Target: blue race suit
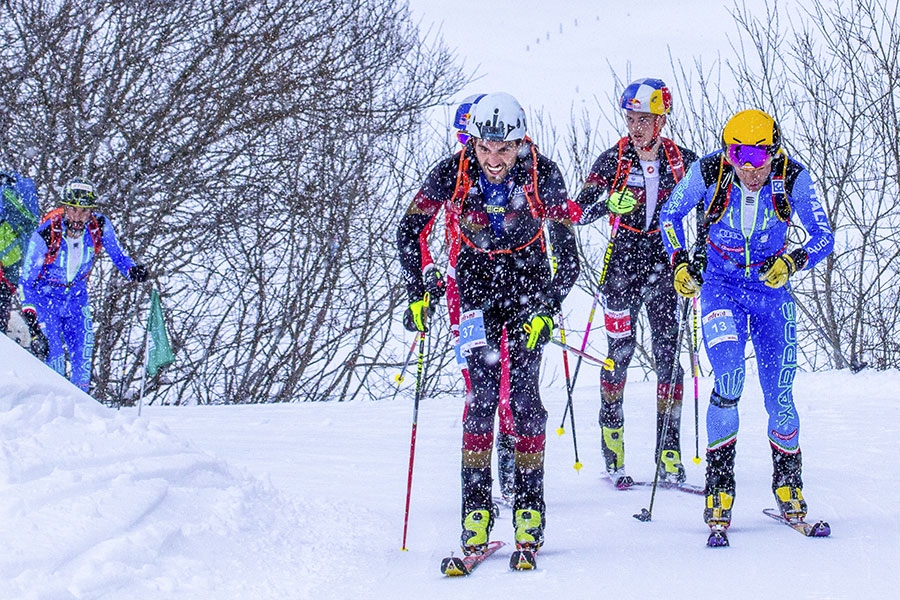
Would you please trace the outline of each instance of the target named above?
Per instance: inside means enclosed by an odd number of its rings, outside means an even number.
[[[51,225],[51,220],[45,220],[31,237],[25,260],[21,285],[24,296],[24,308],[30,307],[36,310],[42,328],[48,339],[49,351],[47,362],[51,368],[66,377],[65,352],[67,348],[71,366],[71,382],[86,392],[90,390],[94,333],[87,284],[88,277],[96,259],[94,242],[89,225],[77,238],[69,238],[64,219],[61,225],[61,236],[59,251],[51,264],[45,264],[48,248],[46,232]],[[111,223],[101,213],[92,213],[97,222],[102,245],[120,272],[127,277],[135,263],[120,246]],[[67,266],[71,252],[80,253],[80,264],[73,276],[69,276]]]
[[[803,247],[808,257],[806,264],[797,267],[810,269],[832,251],[834,239],[826,214],[816,196],[813,182],[806,168],[781,153],[772,162],[772,172],[753,203],[736,176],[724,189],[726,201],[719,219],[709,224],[707,262],[700,296],[704,344],[715,375],[715,382],[707,417],[708,449],[722,448],[736,439],[739,425],[737,405],[743,390],[745,371],[744,350],[749,336],[753,339],[760,381],[768,414],[768,435],[773,448],[788,453],[799,453],[799,419],[793,402],[792,385],[797,367],[795,306],[787,286],[773,289],[760,280],[760,268],[766,259],[786,252],[790,223],[798,216],[808,235]],[[686,247],[683,219],[702,201],[709,215],[716,191],[722,151],[706,156],[693,165],[686,176],[673,191],[660,216],[663,240],[670,257]],[[778,205],[790,213],[788,222],[779,218]]]
[[[23,177],[15,173],[0,172],[0,333],[6,333],[19,280],[25,252],[30,238],[38,224],[39,214],[37,193],[32,179]]]

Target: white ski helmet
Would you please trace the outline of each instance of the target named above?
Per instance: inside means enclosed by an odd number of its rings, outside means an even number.
[[[510,94],[499,92],[488,94],[479,100],[469,118],[466,131],[473,137],[489,141],[510,141],[524,139],[526,132],[525,112],[517,100]]]

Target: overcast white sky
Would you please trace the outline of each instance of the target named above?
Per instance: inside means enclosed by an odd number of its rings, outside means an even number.
[[[468,72],[482,76],[462,91],[455,102],[472,93],[506,91],[517,97],[527,111],[545,110],[557,124],[568,123],[570,111],[585,106],[592,110],[600,102],[608,102],[622,91],[614,83],[610,67],[623,78],[658,77],[668,81],[674,77],[669,54],[691,68],[698,57],[707,65],[732,56],[728,38],[736,36],[737,28],[730,13],[731,3],[697,0],[670,2],[635,0],[626,3],[565,0],[495,0],[487,3],[482,0],[409,0],[413,18],[425,33],[432,26],[465,62]]]

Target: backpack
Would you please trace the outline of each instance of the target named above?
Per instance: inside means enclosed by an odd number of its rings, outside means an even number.
[[[44,277],[48,268],[56,261],[62,244],[62,231],[64,208],[60,207],[50,211],[42,219],[41,224],[50,223],[39,232],[47,247],[42,270],[38,278]],[[86,226],[89,232],[94,246],[95,256],[98,256],[102,248],[102,238],[105,219],[102,215],[98,216],[92,213],[91,217]],[[87,278],[90,274],[90,270],[84,277]]]
[[[701,172],[707,187],[716,181],[716,188],[712,200],[706,210],[705,220],[708,225],[718,222],[724,215],[729,204],[732,186],[734,179],[734,169],[725,159],[724,152],[720,154],[718,164],[711,162],[701,163]],[[789,198],[797,177],[802,170],[799,165],[789,160],[782,148],[776,155],[772,163],[771,185],[772,191],[772,204],[777,218],[783,222],[789,223],[792,212]]]
[[[617,142],[618,160],[616,174],[610,185],[609,194],[619,191],[624,190],[627,185],[628,177],[634,160],[625,155],[631,139],[626,135]],[[661,145],[676,184],[684,177],[685,171],[682,153],[672,139],[661,137]],[[619,226],[639,233],[643,232],[624,225],[620,221]],[[611,226],[615,222],[616,215],[611,213],[609,217]],[[646,233],[654,233],[659,230],[654,230]]]
[[[0,172],[0,202],[4,204],[5,216],[0,224],[0,266],[5,267],[15,264],[21,260],[24,254],[23,241],[27,245],[27,239],[37,226],[38,222],[38,204],[36,188],[32,179],[23,177],[11,172]]]
[[[491,250],[485,250],[476,246],[463,234],[459,225],[459,218],[462,213],[463,204],[472,185],[472,178],[470,172],[470,162],[466,147],[460,153],[457,171],[457,176],[454,191],[450,199],[445,203],[446,213],[446,234],[451,253],[458,252],[460,240],[472,248],[490,254],[508,254],[519,251],[537,241],[545,248],[545,242],[543,236],[543,228],[539,229],[536,235],[522,246],[513,249]],[[530,155],[531,165],[530,169],[531,181],[521,186],[531,213],[535,219],[543,219],[545,215],[544,205],[538,194],[538,160],[537,147],[526,136],[525,141],[530,144]]]

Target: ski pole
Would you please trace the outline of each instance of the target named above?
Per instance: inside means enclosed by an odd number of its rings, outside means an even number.
[[[848,361],[844,356],[838,344],[834,340],[821,326],[818,321],[805,307],[798,299],[793,289],[788,288],[788,291],[795,304],[816,327],[819,333],[832,347],[837,357],[839,357],[843,364],[848,366],[852,373],[857,373],[868,366],[868,362],[859,362],[854,356]]]
[[[415,394],[411,434],[408,476],[405,510],[402,551],[407,551],[406,543],[407,538],[412,482],[416,440],[418,408],[423,389],[424,371],[425,339],[425,332],[419,332],[417,339],[418,343],[418,354],[416,388]]]
[[[621,215],[616,215],[613,223],[609,241],[605,250],[603,264],[600,275],[598,279],[598,286],[593,299],[592,304],[581,347],[581,353],[585,352],[596,308],[599,302],[602,287],[605,281],[607,274],[614,245],[614,240],[619,229]],[[573,388],[578,376],[583,356],[578,355],[571,384]],[[563,435],[565,431],[564,427],[568,405],[565,411],[559,428],[557,431],[558,435]]]
[[[397,387],[392,398],[394,401],[399,391],[400,385],[404,380],[404,376],[411,360],[412,356],[415,351],[418,341],[418,335],[413,338],[411,346],[401,371],[394,379],[397,385]]]
[[[570,379],[569,372],[568,355],[566,347],[565,332],[564,322],[562,312],[559,316],[560,322],[560,334],[563,347],[563,361],[566,380],[567,397],[566,412],[569,413],[572,430],[574,453],[575,459],[574,468],[578,473],[582,467],[578,454],[575,426],[574,410],[572,392],[572,383]]]
[[[692,352],[691,354],[693,371],[694,387],[695,431],[695,455],[693,458],[694,464],[700,464],[701,460],[699,453],[699,387],[698,383],[699,377],[699,343],[698,320],[698,297],[692,298],[693,336]]]
[[[586,352],[583,352],[576,348],[554,338],[551,338],[550,342],[577,356],[594,365],[602,367],[607,370],[612,370],[615,366],[615,362],[610,358],[601,359]]]
[[[680,351],[687,321],[687,314],[691,304],[685,299],[684,299],[680,322],[675,356],[673,362],[673,369],[669,384],[666,401],[666,415],[663,422],[662,435],[665,435],[668,430],[669,420],[674,393],[675,380],[678,372],[678,364]],[[652,517],[652,511],[658,484],[660,467],[662,463],[662,448],[659,448],[655,473],[653,481],[649,508],[642,508],[640,513],[633,515],[636,519],[645,522],[650,521]]]

